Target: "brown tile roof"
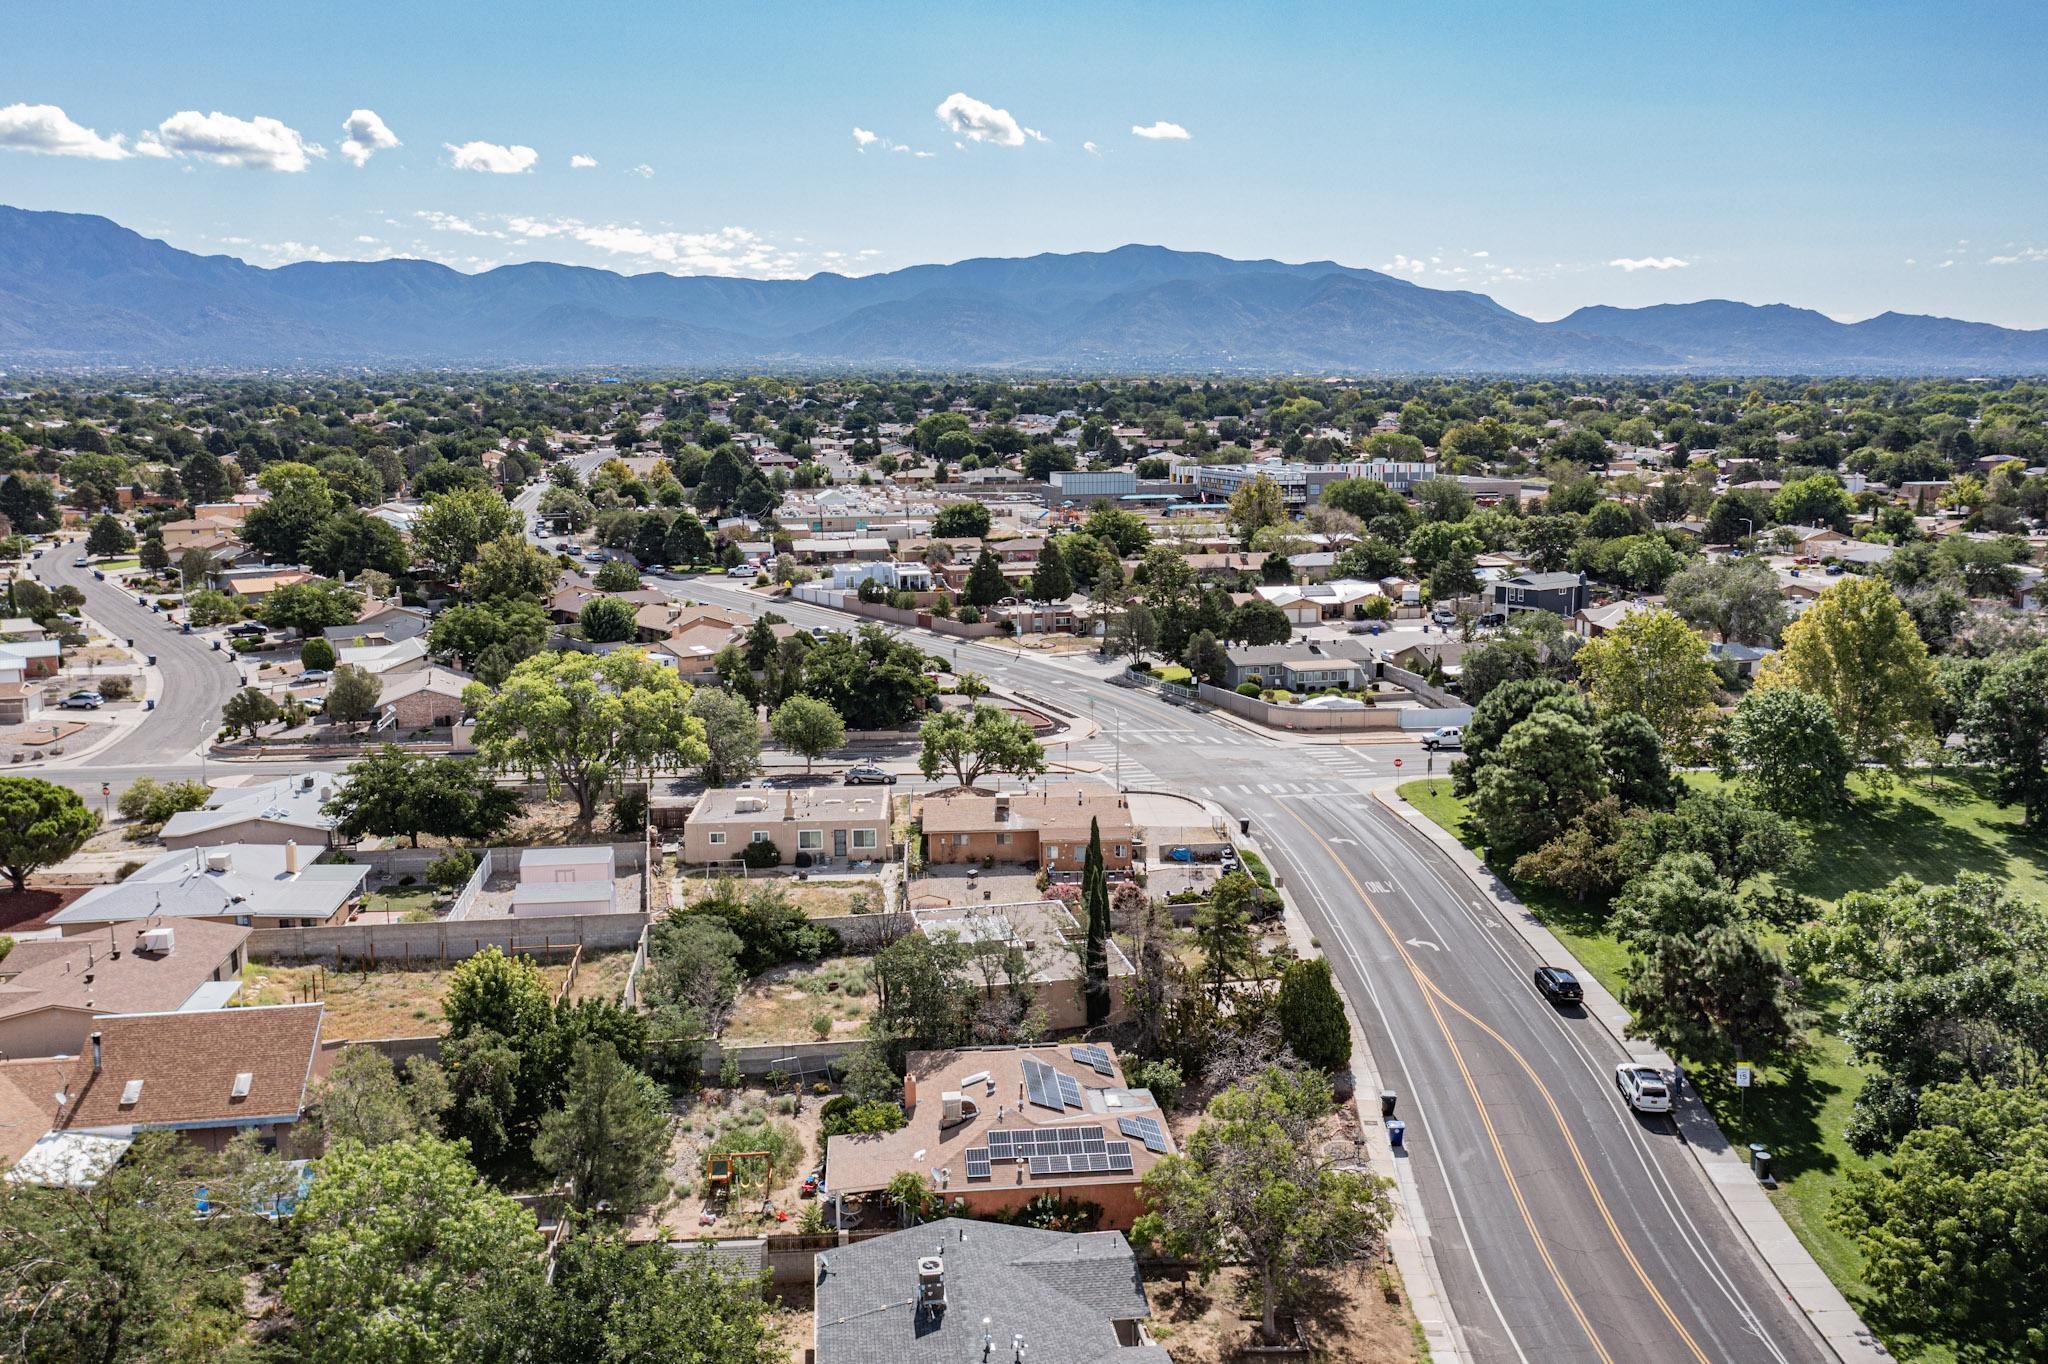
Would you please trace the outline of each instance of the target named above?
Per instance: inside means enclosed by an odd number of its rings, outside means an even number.
[[[997,794],[956,788],[926,796],[921,808],[922,828],[928,834],[992,832],[1007,830],[1033,830],[1046,834],[1087,836],[1091,818],[1099,820],[1105,838],[1120,833],[1127,842],[1133,827],[1127,803],[1119,793],[1105,786],[1098,789],[1078,784],[1064,784],[1026,793]],[[998,801],[1007,798],[1010,814],[1004,821],[997,818]]]
[[[176,1010],[245,942],[252,929],[225,922],[195,920],[166,925],[173,937],[169,953],[143,951],[140,946],[146,921],[133,920],[60,940],[65,953],[41,952],[0,988],[0,1019],[55,1006],[84,1009],[109,1015]],[[14,953],[0,967],[0,972],[14,969]]]
[[[318,1051],[324,1005],[316,1003],[227,1009],[208,1012],[119,1015],[98,1019],[102,1061],[95,1073],[90,1049],[71,1062],[66,1092],[70,1096],[59,1127],[72,1130],[192,1127],[296,1119],[303,1109],[311,1069]],[[233,1097],[239,1074],[251,1076],[246,1097]],[[133,1102],[122,1102],[137,1080],[141,1083]]]

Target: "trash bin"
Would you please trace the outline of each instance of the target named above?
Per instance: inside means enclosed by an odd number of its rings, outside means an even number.
[[[1766,1146],[1761,1143],[1752,1142],[1747,1145],[1750,1159],[1750,1164],[1754,1167],[1759,1156],[1768,1155]]]
[[[1395,1091],[1389,1090],[1382,1090],[1380,1097],[1383,1119],[1390,1119],[1394,1117],[1396,1111],[1397,1095]]]
[[[146,658],[146,665],[153,667],[157,665],[157,656],[154,654],[149,654],[145,656]]]
[[[146,711],[153,711],[156,707],[157,702],[154,698],[146,699],[145,706]]]
[[[1397,1119],[1390,1119],[1385,1123],[1390,1145],[1393,1149],[1398,1150],[1404,1149],[1405,1129],[1405,1123]]]
[[[1771,1166],[1772,1158],[1770,1151],[1761,1149],[1753,1151],[1752,1162],[1755,1175],[1759,1183],[1772,1184]]]
[[[1240,827],[1241,836],[1248,836],[1250,831],[1251,820],[1248,816],[1239,819]]]

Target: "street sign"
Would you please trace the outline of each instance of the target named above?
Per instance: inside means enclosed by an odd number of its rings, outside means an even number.
[[[1396,757],[1393,761],[1393,766],[1398,770],[1402,765],[1402,758]]]
[[[102,792],[103,796],[110,795],[110,783],[106,782],[103,782],[102,787]]]
[[[1735,1083],[1737,1087],[1745,1089],[1752,1086],[1753,1078],[1753,1071],[1750,1064],[1738,1064],[1735,1069]]]

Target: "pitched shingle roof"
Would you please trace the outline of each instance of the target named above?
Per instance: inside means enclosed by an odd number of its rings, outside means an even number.
[[[201,1013],[158,1013],[109,1016],[98,1020],[101,1062],[95,1071],[91,1048],[72,1062],[65,1090],[69,1098],[58,1126],[65,1130],[176,1128],[295,1120],[303,1110],[307,1086],[318,1049],[324,1005],[315,1003],[228,1009]],[[235,1097],[241,1074],[249,1075],[246,1095]]]

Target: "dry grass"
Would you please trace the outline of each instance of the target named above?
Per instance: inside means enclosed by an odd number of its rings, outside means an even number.
[[[721,1035],[722,1042],[818,1040],[817,1020],[823,1018],[829,1025],[824,1038],[844,1037],[858,1033],[874,1004],[868,957],[833,957],[817,963],[799,963],[776,968],[751,981],[743,988],[734,1012]]]
[[[367,1039],[439,1034],[444,1025],[441,1004],[454,968],[343,970],[253,962],[245,967],[243,1001],[251,1006],[318,1000],[327,1005],[322,1034],[330,1038]],[[616,997],[630,968],[631,952],[598,954],[583,962],[572,998]],[[567,977],[568,963],[565,956],[540,966],[552,989],[559,989]]]
[[[839,916],[854,913],[856,897],[863,897],[868,912],[880,912],[883,905],[883,891],[879,881],[871,880],[856,882],[798,882],[791,880],[782,884],[790,900],[808,916],[814,918]]]
[[[695,1101],[679,1104],[672,1134],[667,1172],[674,1195],[628,1228],[634,1237],[652,1234],[658,1224],[678,1237],[751,1235],[764,1231],[792,1231],[805,1203],[800,1185],[822,1154],[818,1115],[823,1099],[807,1092],[800,1103],[788,1092],[772,1096],[757,1085],[735,1090],[706,1088]],[[763,1189],[749,1186],[743,1199],[705,1196],[705,1155],[722,1142],[731,1150],[735,1138],[747,1143],[764,1130],[772,1130],[790,1158],[775,1167],[765,1194],[768,1210],[763,1212]]]
[[[1324,1275],[1302,1307],[1299,1324],[1312,1358],[1330,1364],[1407,1364],[1428,1358],[1396,1278],[1389,1269],[1383,1281],[1379,1267],[1358,1264]],[[1153,1313],[1146,1328],[1177,1364],[1221,1364],[1244,1357],[1239,1348],[1259,1331],[1255,1294],[1242,1269],[1220,1270],[1204,1284],[1177,1270],[1150,1270],[1144,1275]]]
[[[580,964],[568,998],[572,1002],[590,999],[617,1002],[623,992],[631,969],[634,953],[630,951],[616,951],[585,955]]]

